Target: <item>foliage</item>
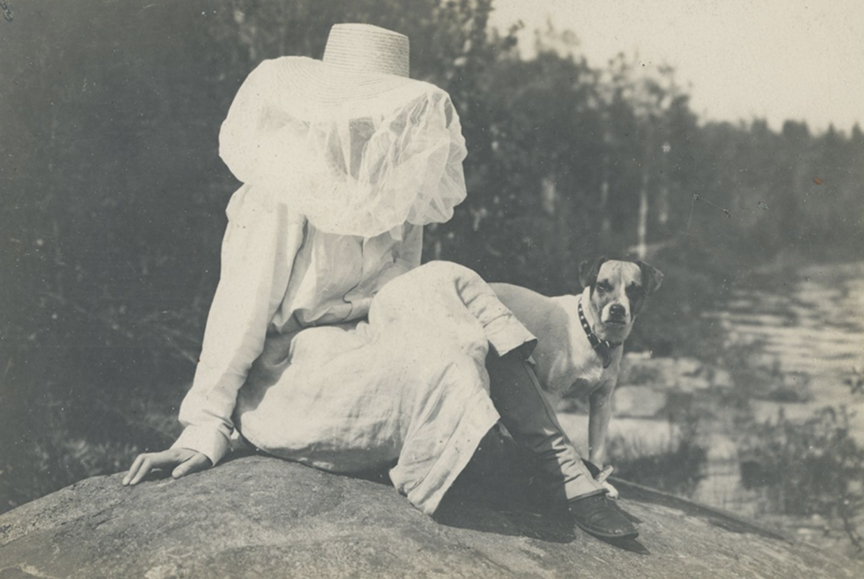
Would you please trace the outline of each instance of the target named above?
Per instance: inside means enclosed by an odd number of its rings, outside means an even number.
[[[849,416],[844,408],[827,407],[815,413],[813,417],[801,424],[785,418],[781,412],[776,422],[754,425],[742,442],[739,454],[741,458],[742,482],[746,488],[762,489],[774,512],[807,516],[818,514],[842,520],[847,533],[859,552],[864,552],[864,543],[853,522],[864,510],[864,449],[859,446],[849,432]]]
[[[850,388],[850,392],[854,395],[864,395],[864,372],[857,368],[853,368],[851,375],[844,380],[844,383]]]

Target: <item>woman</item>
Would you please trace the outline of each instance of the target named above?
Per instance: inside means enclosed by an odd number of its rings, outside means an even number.
[[[370,25],[344,24],[332,28],[323,61],[291,56],[262,63],[242,85],[220,133],[220,156],[243,184],[228,205],[229,226],[223,242],[221,278],[208,319],[201,356],[192,387],[179,412],[185,430],[170,450],[138,456],[123,482],[134,486],[153,468],[170,468],[175,479],[217,464],[227,452],[233,431],[268,453],[330,471],[350,473],[389,466],[393,484],[416,506],[430,515],[474,453],[480,440],[500,418],[515,438],[539,454],[551,493],[557,493],[584,528],[611,536],[636,536],[632,525],[605,502],[604,488],[592,478],[563,434],[525,361],[536,341],[472,270],[440,261],[420,267],[423,224],[447,221],[466,194],[462,166],[466,153],[458,117],[447,94],[433,85],[408,79],[408,38]]]

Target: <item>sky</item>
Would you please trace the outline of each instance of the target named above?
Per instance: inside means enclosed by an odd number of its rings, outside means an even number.
[[[806,121],[812,130],[823,131],[832,121],[837,129],[848,131],[856,122],[864,126],[864,0],[496,0],[491,25],[503,30],[521,19],[526,28],[519,34],[524,57],[533,55],[534,31],[551,21],[556,30],[573,30],[579,40],[579,50],[593,67],[602,67],[620,51],[649,67],[667,64],[674,66],[679,84],[690,87],[692,109],[704,120],[730,120],[766,118],[773,129],[780,129],[785,119]]]

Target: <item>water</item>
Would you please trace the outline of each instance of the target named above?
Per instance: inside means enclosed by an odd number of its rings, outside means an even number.
[[[799,269],[791,283],[781,285],[780,290],[751,289],[734,292],[726,311],[712,315],[720,320],[730,344],[754,346],[791,381],[798,377],[805,382],[812,398],[807,402],[789,403],[754,401],[750,405],[758,421],[775,419],[780,408],[791,419],[809,417],[814,410],[828,405],[837,406],[843,405],[857,411],[850,424],[852,435],[864,445],[864,395],[854,395],[845,381],[864,370],[864,262],[857,263],[812,265]]]

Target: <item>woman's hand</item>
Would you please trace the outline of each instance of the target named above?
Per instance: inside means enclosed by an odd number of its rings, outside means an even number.
[[[122,482],[123,485],[135,485],[154,469],[162,469],[173,468],[172,475],[174,479],[196,472],[204,470],[212,466],[211,460],[201,453],[193,450],[182,448],[176,448],[154,453],[148,453],[140,454],[135,460]]]

